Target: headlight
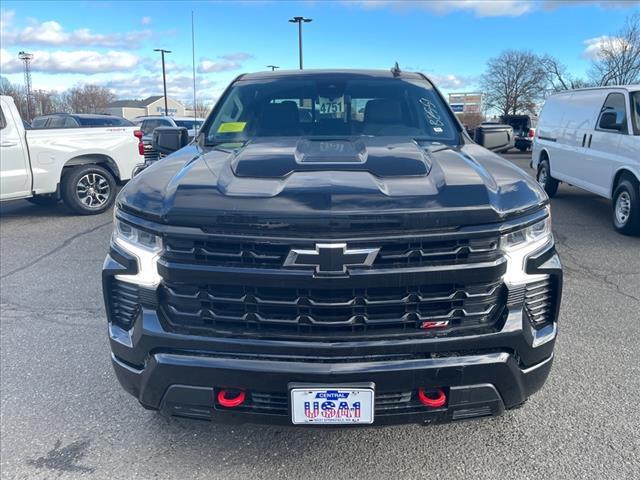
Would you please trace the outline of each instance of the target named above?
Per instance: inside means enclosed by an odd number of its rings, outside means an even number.
[[[153,288],[157,286],[160,282],[161,278],[157,270],[157,261],[162,251],[162,243],[160,237],[133,226],[115,217],[114,224],[113,241],[119,246],[137,258],[138,267],[138,271],[135,275],[125,274],[116,275],[116,278],[123,281]]]
[[[132,246],[146,249],[150,251],[157,251],[161,250],[161,239],[157,236],[128,224],[117,218],[114,218],[114,238]]]
[[[551,218],[549,214],[546,218],[530,226],[507,234],[502,237],[501,245],[503,250],[507,252],[522,248],[531,249],[531,245],[536,245],[542,240],[550,240],[552,235],[551,230]]]
[[[508,259],[507,271],[505,275],[505,280],[509,285],[518,284],[535,281],[546,277],[546,275],[528,275],[525,271],[525,264],[528,257],[552,244],[553,238],[551,227],[551,219],[549,207],[546,207],[548,215],[542,220],[522,229],[511,232],[502,236],[501,241],[501,247]]]

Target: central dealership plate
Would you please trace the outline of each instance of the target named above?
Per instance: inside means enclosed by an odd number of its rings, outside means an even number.
[[[293,424],[372,424],[374,420],[374,388],[324,387],[312,387],[310,388],[292,388],[291,393],[291,418]]]

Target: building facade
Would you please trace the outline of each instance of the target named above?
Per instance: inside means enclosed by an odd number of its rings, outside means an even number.
[[[140,116],[159,115],[164,115],[165,111],[164,96],[152,96],[142,100],[117,100],[106,105],[99,113],[101,113],[123,117],[127,119],[133,119]],[[183,104],[167,96],[168,115],[173,116],[185,116],[187,112]]]

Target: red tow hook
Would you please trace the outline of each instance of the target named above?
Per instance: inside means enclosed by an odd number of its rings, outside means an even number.
[[[217,400],[220,405],[227,408],[234,408],[240,406],[245,400],[245,392],[241,390],[234,390],[220,389],[217,395]]]
[[[445,391],[441,388],[437,387],[435,388],[431,388],[427,390],[423,388],[418,388],[418,398],[422,404],[428,407],[433,408],[439,408],[445,405],[447,401],[447,397]]]

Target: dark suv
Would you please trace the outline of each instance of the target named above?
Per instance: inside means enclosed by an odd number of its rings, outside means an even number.
[[[520,405],[544,384],[552,364],[562,280],[561,266],[555,250],[547,196],[532,178],[516,167],[472,142],[436,89],[425,75],[392,71],[282,71],[241,75],[226,89],[195,140],[185,147],[185,134],[178,129],[160,128],[154,132],[154,146],[161,151],[178,150],[128,182],[118,197],[113,238],[102,272],[113,364],[120,384],[147,408],[178,416],[303,424],[353,424],[449,421],[497,414]]]

